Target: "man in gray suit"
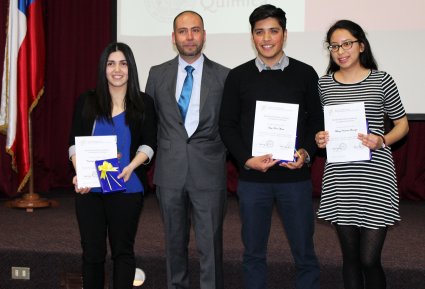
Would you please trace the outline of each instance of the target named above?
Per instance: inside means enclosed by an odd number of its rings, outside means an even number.
[[[208,59],[202,52],[206,36],[202,17],[197,12],[185,11],[174,17],[172,39],[179,53],[174,59],[151,68],[145,92],[153,97],[158,117],[158,146],[155,167],[154,181],[164,223],[166,246],[167,270],[167,280],[168,288],[189,288],[188,267],[188,245],[192,221],[200,262],[200,288],[223,288],[222,249],[222,230],[226,198],[226,151],[219,134],[218,121],[224,83],[228,73],[228,69]]]

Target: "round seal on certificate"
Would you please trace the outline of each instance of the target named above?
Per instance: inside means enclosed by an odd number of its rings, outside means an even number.
[[[160,22],[166,23],[170,23],[174,18],[177,14],[183,11],[183,7],[187,7],[187,5],[192,1],[188,0],[167,0],[163,1],[153,0],[145,0],[145,5],[149,14]]]
[[[273,140],[267,140],[266,142],[266,146],[267,148],[271,148],[274,147],[274,143]]]

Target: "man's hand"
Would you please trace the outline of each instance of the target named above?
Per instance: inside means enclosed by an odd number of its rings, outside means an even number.
[[[279,160],[275,160],[273,159],[271,154],[266,154],[268,155],[258,156],[252,157],[246,161],[245,166],[250,169],[259,170],[257,171],[265,172],[271,167],[275,165]]]
[[[292,170],[294,169],[298,169],[302,168],[308,155],[307,151],[306,150],[301,148],[294,153],[295,162],[284,162],[280,163],[280,166],[282,166]]]

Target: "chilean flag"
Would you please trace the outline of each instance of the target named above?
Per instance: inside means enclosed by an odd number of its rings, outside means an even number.
[[[22,190],[31,174],[29,130],[29,115],[43,93],[44,89],[45,59],[45,46],[41,0],[10,0],[7,30],[1,98],[0,115],[0,129],[7,134],[6,145],[6,150],[12,157],[12,167],[18,174],[19,187],[18,192]]]

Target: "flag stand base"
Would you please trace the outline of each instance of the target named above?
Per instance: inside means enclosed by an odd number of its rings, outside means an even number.
[[[7,202],[7,206],[13,208],[19,208],[26,209],[26,212],[33,212],[35,207],[36,208],[44,208],[52,206],[55,206],[56,202],[44,198],[40,198],[39,194],[33,193],[27,193],[22,196],[22,198]]]

